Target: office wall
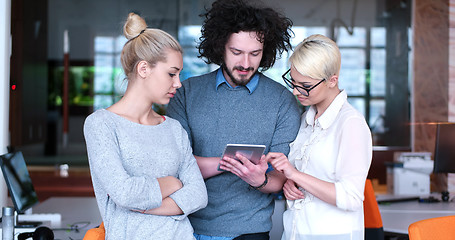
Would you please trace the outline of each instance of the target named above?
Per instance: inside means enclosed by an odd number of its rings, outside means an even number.
[[[449,101],[448,103],[449,111],[448,122],[455,122],[455,0],[449,0],[449,85],[448,89],[449,93]],[[449,192],[455,192],[455,174],[448,174],[448,188]]]
[[[448,89],[449,95],[448,105],[449,109],[449,114],[448,118],[449,122],[455,122],[455,0],[449,0],[449,85]]]
[[[412,105],[414,110],[412,116],[414,124],[413,147],[413,151],[425,151],[434,153],[435,141],[435,133],[436,127],[433,123],[442,122],[455,122],[455,0],[414,0],[413,23],[414,46],[413,79],[413,94]],[[455,176],[451,174],[437,174],[432,176],[432,191],[439,191],[447,189],[455,191]]]
[[[413,44],[414,48],[413,75],[412,105],[414,110],[412,118],[414,125],[414,140],[413,151],[434,151],[435,133],[435,126],[428,123],[448,122],[448,106],[449,54],[449,17],[448,0],[415,0],[413,10]]]

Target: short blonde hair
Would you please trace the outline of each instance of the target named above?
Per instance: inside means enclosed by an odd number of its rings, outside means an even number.
[[[124,36],[128,39],[123,48],[121,55],[121,61],[124,72],[127,78],[129,79],[136,74],[135,68],[139,62],[145,60],[153,67],[157,62],[166,61],[166,56],[165,51],[171,49],[183,53],[183,51],[179,43],[168,33],[159,29],[147,28],[147,25],[144,19],[135,13],[129,13],[128,17],[124,25],[123,30]]]
[[[334,75],[338,75],[341,67],[341,55],[338,47],[334,41],[327,37],[319,34],[315,34],[308,37],[301,42],[295,49],[289,60],[291,64],[300,74],[316,79],[328,79]]]

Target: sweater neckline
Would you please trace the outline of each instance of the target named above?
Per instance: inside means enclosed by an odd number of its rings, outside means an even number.
[[[168,122],[166,117],[164,116],[161,117],[165,120],[164,121],[158,124],[154,125],[147,125],[138,123],[130,120],[117,114],[106,109],[100,109],[105,112],[106,112],[111,116],[114,118],[118,119],[123,122],[127,123],[131,125],[142,126],[140,127],[151,128],[158,127],[162,125],[163,125]]]

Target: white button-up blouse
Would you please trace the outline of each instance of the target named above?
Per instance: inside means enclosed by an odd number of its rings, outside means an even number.
[[[289,159],[296,169],[322,180],[335,183],[336,193],[336,207],[315,197],[310,193],[301,188],[306,197],[302,199],[293,201],[287,200],[288,209],[283,215],[284,227],[283,239],[307,239],[342,240],[346,239],[353,240],[364,239],[364,219],[363,210],[364,188],[365,182],[372,159],[372,142],[371,133],[363,115],[353,108],[348,102],[346,92],[341,91],[324,113],[315,121],[316,110],[314,106],[310,107],[303,115],[297,138],[291,144]]]

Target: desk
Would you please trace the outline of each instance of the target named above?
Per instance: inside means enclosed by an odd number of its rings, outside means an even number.
[[[411,223],[421,220],[431,218],[443,216],[455,215],[455,203],[453,202],[420,203],[416,200],[415,201],[397,202],[386,204],[379,204],[379,208],[382,218],[384,231],[388,232],[404,234],[408,234],[408,228]]]
[[[52,197],[39,204],[33,208],[33,213],[60,213],[62,218],[61,224],[60,228],[68,228],[69,226],[78,222],[89,222],[88,226],[77,232],[73,230],[73,231],[58,230],[54,231],[55,239],[69,240],[72,239],[76,240],[78,239],[82,239],[88,229],[98,226],[102,222],[99,212],[95,197]]]

